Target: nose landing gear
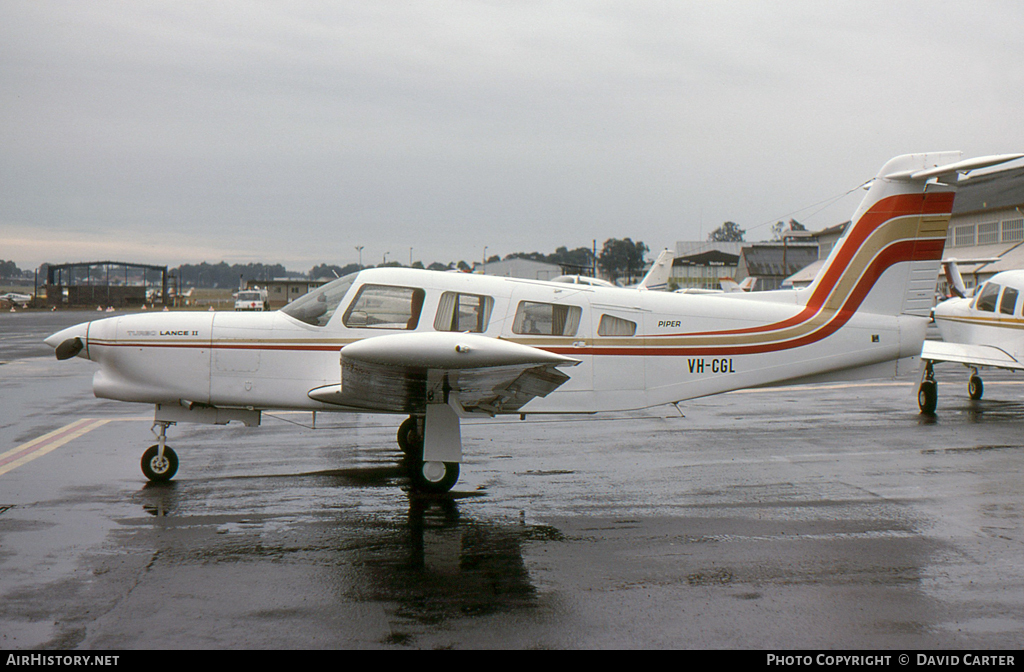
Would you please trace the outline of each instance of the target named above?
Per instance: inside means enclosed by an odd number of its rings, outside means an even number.
[[[151,482],[165,482],[173,478],[178,468],[178,459],[175,451],[166,445],[166,427],[176,423],[163,421],[156,421],[151,429],[156,436],[158,443],[148,448],[142,456],[141,467],[144,474]]]

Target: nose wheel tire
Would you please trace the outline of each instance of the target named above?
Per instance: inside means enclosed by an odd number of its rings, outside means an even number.
[[[163,482],[170,480],[175,474],[178,468],[178,459],[175,452],[169,447],[165,446],[162,459],[159,455],[159,445],[153,445],[144,452],[141,462],[141,467],[144,474],[150,481]]]

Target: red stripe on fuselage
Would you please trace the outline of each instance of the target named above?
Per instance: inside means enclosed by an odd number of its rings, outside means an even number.
[[[151,348],[194,349],[227,350],[262,350],[338,352],[343,346],[342,344],[336,345],[280,345],[258,344],[222,344],[200,343],[150,342],[138,342],[90,341],[90,347]]]
[[[880,251],[876,256],[841,308],[836,311],[825,324],[813,331],[802,336],[780,342],[725,346],[687,346],[675,347],[669,346],[607,347],[541,348],[552,353],[566,355],[699,356],[758,354],[787,350],[811,344],[824,339],[836,332],[851,319],[878,279],[890,267],[900,262],[934,260],[941,258],[944,241],[932,241],[913,239],[896,242]]]
[[[854,257],[869,236],[888,221],[907,216],[942,215],[951,213],[954,194],[949,191],[936,194],[907,194],[888,197],[877,202],[865,213],[853,228],[823,275],[804,309],[795,315],[779,322],[741,329],[666,335],[679,336],[741,335],[780,330],[796,326],[814,317],[824,306],[828,297],[846,272]],[[942,248],[940,244],[938,255],[935,259],[941,258]]]
[[[942,192],[934,194],[905,194],[882,199],[871,207],[861,218],[850,233],[850,239],[844,241],[836,257],[830,265],[823,279],[808,302],[808,306],[817,309],[823,306],[826,299],[847,269],[854,256],[870,235],[883,224],[893,219],[909,216],[936,215],[946,215],[951,213],[954,199],[954,192]]]

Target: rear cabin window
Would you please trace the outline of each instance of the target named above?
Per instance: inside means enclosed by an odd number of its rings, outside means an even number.
[[[578,329],[581,313],[581,307],[564,305],[521,301],[518,306],[513,324],[513,332],[517,334],[530,335],[574,336]]]
[[[434,322],[434,328],[438,331],[483,333],[487,328],[494,302],[492,297],[479,295],[450,292],[444,292],[441,297]]]
[[[417,327],[425,294],[424,289],[405,287],[378,285],[364,285],[346,312],[343,321],[346,327],[357,328],[412,330]]]
[[[994,283],[989,282],[984,284],[974,307],[978,310],[993,312],[995,311],[997,301],[1001,286]]]
[[[1001,298],[999,312],[1003,314],[1012,315],[1015,313],[1015,308],[1018,297],[1018,290],[1010,287],[1006,287]]]
[[[599,322],[598,333],[599,336],[635,336],[637,326],[635,322],[609,315],[603,314]]]

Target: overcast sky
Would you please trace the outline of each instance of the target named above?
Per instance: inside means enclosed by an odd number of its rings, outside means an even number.
[[[353,263],[361,244],[364,264],[393,260],[453,261],[514,252],[580,247],[628,236],[657,250],[681,240],[701,240],[728,219],[748,230],[747,240],[768,239],[772,222],[794,217],[815,229],[848,220],[860,191],[821,211],[821,205],[868,180],[889,157],[910,152],[959,149],[967,156],[1024,151],[1024,2],[669,1],[309,2],[1,1],[0,47],[0,256],[29,269],[41,263],[108,259],[163,264],[264,261],[304,272],[317,263]]]

